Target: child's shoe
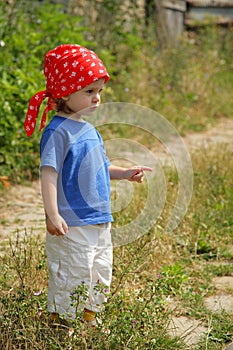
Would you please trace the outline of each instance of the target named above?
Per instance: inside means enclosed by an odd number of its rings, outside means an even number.
[[[48,325],[52,328],[54,328],[59,331],[67,331],[69,336],[73,336],[72,335],[74,332],[74,330],[71,325],[70,322],[63,318],[57,313],[50,313],[49,317],[48,318]]]
[[[83,319],[86,324],[89,328],[96,328],[97,324],[96,317],[96,312],[94,312],[90,310],[85,308],[84,311],[83,315]]]

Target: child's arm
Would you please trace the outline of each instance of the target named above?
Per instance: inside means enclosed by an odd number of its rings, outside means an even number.
[[[42,195],[46,217],[46,224],[48,232],[53,235],[63,235],[67,233],[68,227],[64,219],[60,215],[58,211],[57,200],[57,173],[53,167],[46,166],[41,169],[41,187]]]
[[[135,181],[140,183],[143,182],[144,171],[152,171],[152,168],[143,166],[136,166],[128,169],[111,165],[109,167],[110,178],[114,180],[114,179],[117,180],[127,179],[129,181]]]

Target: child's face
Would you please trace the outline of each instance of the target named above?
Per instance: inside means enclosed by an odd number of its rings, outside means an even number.
[[[75,113],[85,110],[85,114],[89,114],[89,113],[94,111],[99,106],[100,102],[100,95],[102,91],[104,84],[104,79],[100,79],[76,92],[65,97],[66,105]],[[81,112],[80,115],[82,114]]]

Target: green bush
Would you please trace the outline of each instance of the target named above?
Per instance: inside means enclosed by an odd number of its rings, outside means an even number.
[[[92,3],[98,17],[93,16],[85,0],[82,7],[79,2],[69,1],[73,6],[62,6],[48,1],[38,2],[22,0],[3,1],[0,11],[0,77],[2,85],[0,100],[2,107],[0,111],[0,176],[7,176],[14,182],[38,177],[40,132],[36,132],[29,140],[23,130],[23,125],[29,98],[38,91],[44,89],[43,60],[47,51],[62,43],[78,43],[95,50],[105,63],[111,75],[111,79],[103,94],[103,102],[116,101],[133,103],[149,107],[163,115],[182,133],[191,130],[201,130],[214,123],[220,117],[231,117],[233,104],[231,94],[233,85],[232,66],[232,30],[219,30],[213,26],[196,33],[185,33],[176,47],[165,46],[161,51],[156,35],[157,25],[154,18],[145,24],[142,17],[137,17],[137,1],[131,1],[129,7],[129,16],[125,16],[124,2],[104,0]]]
[[[2,86],[0,100],[2,107],[0,111],[0,145],[1,149],[0,158],[0,162],[1,166],[0,175],[10,176],[12,181],[17,182],[24,178],[31,179],[38,176],[38,172],[39,160],[38,156],[40,136],[38,132],[32,138],[28,139],[25,135],[23,127],[28,102],[30,97],[40,90],[45,90],[44,76],[42,72],[43,68],[43,61],[45,53],[52,48],[62,43],[77,42],[83,45],[88,45],[88,42],[83,39],[83,30],[78,17],[67,16],[62,10],[62,6],[47,3],[40,5],[36,5],[32,2],[17,1],[12,3],[12,5],[6,4],[1,8],[0,19],[0,32],[2,37],[0,51],[0,74]]]

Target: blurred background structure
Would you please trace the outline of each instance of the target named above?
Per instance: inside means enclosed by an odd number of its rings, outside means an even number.
[[[233,22],[233,0],[164,0],[160,1],[155,1],[157,10],[160,15],[165,21],[168,33],[170,39],[177,40],[178,37],[183,33],[184,29],[193,29],[196,27],[207,25],[211,23],[223,26],[231,26]]]
[[[153,12],[163,19],[159,20],[164,22],[171,39],[177,39],[185,29],[200,26],[207,25],[211,22],[220,25],[232,25],[233,21],[233,0],[132,0],[117,1],[123,9],[124,7],[126,18],[130,16],[132,8],[136,9],[137,15],[140,18],[144,17],[146,22],[151,15],[151,12]],[[50,3],[55,3],[62,4],[68,12],[76,13],[78,15],[86,15],[85,10],[88,10],[91,15],[95,17],[100,4],[104,7],[108,7],[112,3],[113,6],[114,1],[102,0],[97,1],[91,0],[51,0]],[[93,11],[89,11],[90,5],[92,10]],[[38,2],[42,2],[45,0],[41,0]]]

